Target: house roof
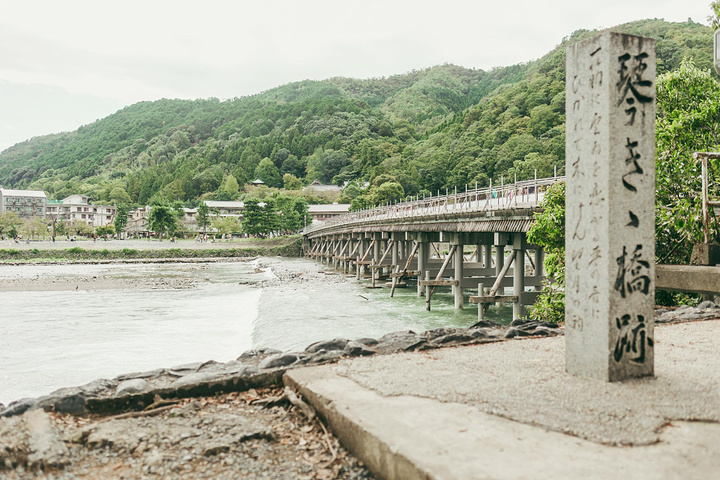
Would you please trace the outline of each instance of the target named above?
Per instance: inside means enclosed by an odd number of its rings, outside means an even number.
[[[208,207],[213,208],[227,208],[244,209],[244,202],[240,201],[213,201],[209,200],[204,202]]]
[[[350,204],[313,204],[308,206],[308,213],[312,214],[317,213],[345,213],[349,212]]]
[[[29,197],[36,197],[47,198],[45,192],[43,191],[26,190],[22,190],[8,189],[0,188],[0,193],[4,196]]]

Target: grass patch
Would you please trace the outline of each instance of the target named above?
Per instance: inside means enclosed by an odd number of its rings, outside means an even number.
[[[42,250],[35,248],[27,250],[15,249],[0,249],[0,261],[25,262],[47,261],[51,262],[67,260],[76,261],[106,260],[149,259],[159,258],[163,259],[208,258],[245,258],[259,256],[272,256],[295,257],[301,256],[302,238],[298,236],[274,238],[271,242],[258,241],[248,241],[244,246],[241,242],[237,248],[185,249],[176,247],[160,249],[139,250],[130,248],[124,248],[119,250],[99,249],[84,249],[80,247],[73,247],[61,250]]]

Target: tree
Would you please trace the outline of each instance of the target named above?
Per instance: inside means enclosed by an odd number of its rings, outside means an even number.
[[[265,223],[265,218],[262,205],[260,207],[260,202],[257,198],[250,198],[245,200],[242,227],[243,231],[250,235],[265,237],[268,231]]]
[[[0,214],[0,239],[2,236],[7,234],[11,238],[15,238],[17,235],[17,229],[20,224],[20,219],[16,213],[12,212],[8,212]],[[13,236],[10,231],[14,231],[15,233]]]
[[[121,185],[117,185],[112,188],[109,194],[109,200],[117,204],[128,204],[132,201],[126,190]]]
[[[124,232],[127,225],[129,213],[129,206],[125,204],[119,204],[116,208],[116,212],[115,217],[113,222],[115,230],[118,234]]]
[[[66,226],[66,231],[72,235],[83,236],[89,236],[93,234],[93,228],[85,222],[81,221],[73,220],[70,224]]]
[[[32,217],[22,220],[21,230],[24,235],[29,239],[33,238],[47,233],[47,224],[44,218],[37,217]]]
[[[255,171],[255,175],[267,185],[271,187],[280,187],[282,186],[280,174],[277,168],[269,158],[264,158],[258,165]]]
[[[281,173],[286,174],[291,174],[299,178],[304,177],[305,175],[306,165],[294,155],[289,155],[283,162],[281,168]]]
[[[222,235],[238,235],[242,233],[242,226],[238,221],[236,217],[214,217],[211,222],[212,228],[217,232]]]
[[[156,205],[151,208],[148,219],[150,231],[158,233],[161,242],[164,234],[169,235],[177,230],[178,224],[177,212],[170,206],[166,205]]]
[[[289,173],[283,174],[283,181],[285,190],[302,190],[302,182],[294,175]]]
[[[715,30],[720,29],[720,1],[717,0],[710,3],[710,6],[712,10],[712,15],[708,16],[707,20],[711,27]]]
[[[657,80],[657,95],[658,115],[656,130],[656,254],[658,263],[687,263],[694,243],[702,241],[700,164],[691,157],[694,151],[716,151],[720,143],[720,86],[709,71],[697,69],[691,62],[684,62],[678,70],[660,76]],[[711,229],[712,241],[720,241],[720,223],[712,216]],[[720,162],[710,161],[710,172],[716,180],[720,173]],[[717,182],[711,178],[711,194],[718,195]]]
[[[283,233],[287,234],[296,232],[302,228],[304,224],[304,219],[307,212],[307,202],[302,198],[295,198],[287,196],[279,195],[274,198],[279,212],[279,230]]]
[[[323,151],[319,148],[308,160],[308,179],[317,179],[326,184],[331,183],[334,177],[339,174],[342,169],[350,163],[348,155],[343,151],[338,151],[330,149]]]
[[[528,241],[543,248],[545,254],[544,267],[548,279],[534,306],[529,309],[530,316],[539,321],[558,322],[564,321],[565,297],[565,182],[552,185],[546,193],[541,204],[542,209],[540,213],[535,214],[535,220],[527,234]]]
[[[402,187],[398,182],[391,181],[382,183],[379,187],[370,189],[371,196],[375,205],[380,205],[388,203],[391,204],[403,200],[405,195]]]
[[[96,228],[95,232],[97,236],[104,237],[110,235],[112,235],[116,233],[114,226],[110,224],[106,226],[100,226]]]
[[[227,200],[237,200],[239,193],[239,185],[237,180],[232,174],[228,174],[225,178],[223,183],[220,188],[220,191],[225,192]]]
[[[203,233],[206,233],[207,226],[210,224],[209,215],[209,208],[207,204],[201,201],[197,209],[197,214],[196,219],[198,227],[202,230]]]

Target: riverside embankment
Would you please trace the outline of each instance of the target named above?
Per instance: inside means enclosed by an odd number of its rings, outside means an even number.
[[[53,262],[81,262],[86,263],[112,261],[160,261],[208,258],[244,258],[264,256],[296,257],[300,255],[300,236],[260,239],[240,239],[225,241],[198,242],[193,240],[162,241],[152,240],[136,240],[58,241],[54,242],[46,241],[15,242],[10,239],[0,243],[0,263]]]

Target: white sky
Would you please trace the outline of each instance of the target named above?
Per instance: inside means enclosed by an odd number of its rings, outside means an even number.
[[[340,76],[362,78],[387,76],[446,63],[484,69],[518,63],[541,57],[575,30],[610,27],[628,21],[650,18],[707,23],[710,0],[510,0],[362,0],[127,0],[119,1],[77,0],[3,0],[0,6],[0,150],[33,136],[72,130],[139,101],[166,98],[230,98],[252,94],[294,81]]]

